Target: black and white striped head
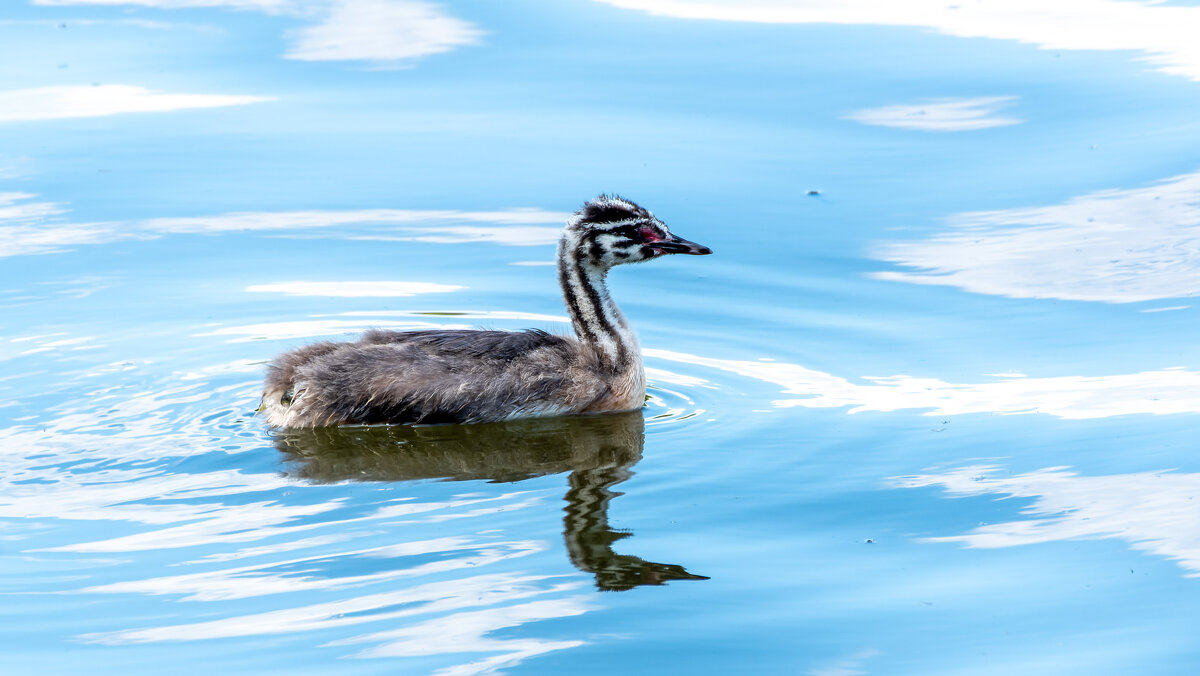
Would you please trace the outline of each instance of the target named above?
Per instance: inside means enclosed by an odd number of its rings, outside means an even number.
[[[642,262],[668,254],[704,255],[713,253],[709,248],[676,236],[649,211],[626,199],[616,196],[601,195],[585,204],[569,221],[560,243],[561,252],[571,254],[580,261],[605,269],[620,264]]]

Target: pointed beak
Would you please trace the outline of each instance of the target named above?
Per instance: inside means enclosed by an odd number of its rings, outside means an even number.
[[[675,254],[706,255],[713,253],[711,249],[702,245],[679,237],[672,234],[671,239],[654,242],[651,246],[666,253]]]

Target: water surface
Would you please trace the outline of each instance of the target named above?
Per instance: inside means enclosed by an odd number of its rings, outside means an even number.
[[[1200,294],[1200,65],[1192,45],[1200,14],[1192,4],[1094,0],[1071,8],[924,5],[619,1],[555,3],[249,0],[46,0],[9,3],[0,21],[0,493],[0,631],[5,673],[381,673],[1194,674],[1200,657],[1194,638],[1200,595],[1200,463],[1195,459],[1200,383],[1195,297]],[[374,328],[568,328],[553,275],[553,243],[566,215],[603,190],[645,204],[681,235],[713,247],[717,254],[615,270],[611,286],[644,344],[651,396],[641,414],[465,427],[365,428],[273,434],[254,416],[265,362],[286,348]]]

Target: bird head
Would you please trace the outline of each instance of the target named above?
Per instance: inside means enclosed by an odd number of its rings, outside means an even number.
[[[674,235],[667,226],[649,211],[626,199],[616,196],[601,195],[587,203],[570,218],[560,243],[560,255],[567,254],[596,267],[608,268],[620,264],[641,262],[671,254],[707,255],[713,253],[709,248]]]

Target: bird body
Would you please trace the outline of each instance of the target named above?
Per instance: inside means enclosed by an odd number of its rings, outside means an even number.
[[[535,330],[513,332],[472,330],[368,331],[356,343],[319,342],[280,355],[269,368],[261,406],[269,425],[282,428],[315,427],[343,424],[407,423],[416,424],[489,422],[525,418],[637,410],[645,401],[645,376],[637,337],[607,290],[606,275],[617,264],[645,261],[669,253],[708,254],[710,249],[677,237],[647,210],[621,198],[602,196],[589,202],[569,220],[558,245],[558,277],[576,338],[558,336]]]

